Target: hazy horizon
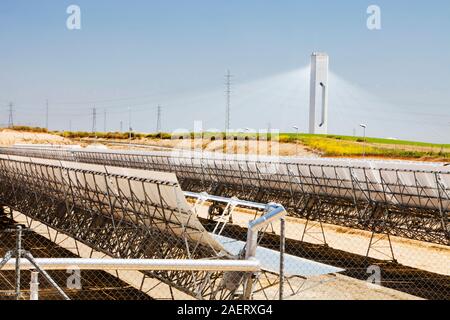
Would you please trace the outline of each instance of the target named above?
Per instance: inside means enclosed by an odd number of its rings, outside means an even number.
[[[233,75],[231,102],[231,128],[266,129],[268,125],[283,132],[291,132],[294,124],[307,133],[309,93],[309,59],[312,51],[324,51],[330,55],[330,99],[329,134],[361,135],[360,123],[368,124],[367,136],[450,144],[450,43],[446,34],[450,27],[448,1],[349,1],[324,5],[310,1],[218,1],[195,0],[187,2],[177,1],[58,1],[46,0],[37,2],[4,0],[0,5],[0,38],[3,44],[0,54],[0,124],[8,124],[8,102],[14,102],[14,119],[16,124],[45,126],[45,104],[49,100],[49,128],[55,130],[92,130],[92,107],[97,109],[96,129],[104,131],[104,114],[106,110],[106,131],[115,131],[128,128],[129,107],[133,130],[150,133],[156,129],[156,107],[162,105],[162,130],[169,132],[182,128],[192,130],[195,121],[202,121],[204,129],[223,130],[225,110],[225,74],[228,68]],[[367,7],[373,3],[381,7],[382,29],[374,31],[367,30]],[[66,29],[67,7],[76,3],[81,9],[81,30]]]

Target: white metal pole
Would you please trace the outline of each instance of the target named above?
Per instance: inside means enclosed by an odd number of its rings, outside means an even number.
[[[363,128],[363,158],[365,158],[366,152],[366,131],[367,125],[365,124],[360,124],[360,127]]]
[[[298,154],[298,143],[299,127],[297,126],[293,126],[293,129],[297,130],[296,131],[296,141],[295,141],[296,143],[295,156],[299,155]]]
[[[15,262],[16,284],[15,296],[16,300],[20,300],[21,294],[21,266],[22,248],[21,250],[22,242],[22,228],[19,224],[19,226],[17,226],[16,239],[16,245]]]
[[[195,260],[173,259],[97,259],[75,258],[35,258],[35,263],[41,268],[46,271],[57,270],[64,270],[75,265],[79,270],[135,270],[140,271],[145,270],[156,271],[229,271],[256,272],[260,270],[260,265],[258,261],[238,260]],[[29,260],[21,259],[21,270],[31,270],[36,268]],[[12,257],[0,270],[14,270],[15,262]]]
[[[366,127],[362,128],[365,130],[363,130],[364,132],[364,136],[363,141],[364,139],[363,152],[363,156],[365,159],[366,153]]]
[[[285,251],[285,219],[284,217],[280,219],[280,269],[280,273],[279,278],[280,276],[279,293],[279,300],[283,300],[284,298],[284,285],[285,277],[284,273],[285,263],[284,259]]]

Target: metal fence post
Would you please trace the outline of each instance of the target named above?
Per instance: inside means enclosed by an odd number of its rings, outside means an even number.
[[[20,265],[20,261],[22,253],[21,247],[22,245],[21,241],[22,235],[22,228],[19,224],[19,226],[17,226],[16,241],[16,255],[15,253],[16,259],[15,265],[16,281],[16,293],[15,291],[16,300],[19,300],[21,296],[20,286],[21,282]]]
[[[284,217],[280,219],[280,270],[280,274],[279,295],[279,300],[283,300],[284,294],[284,264],[285,244],[285,219]]]
[[[248,228],[247,237],[245,257],[246,260],[250,260],[255,259],[257,246],[258,246],[258,230],[254,230],[250,227]],[[244,282],[244,289],[243,300],[251,300],[252,293],[253,287],[252,289],[253,283],[253,273],[248,273],[247,278]]]

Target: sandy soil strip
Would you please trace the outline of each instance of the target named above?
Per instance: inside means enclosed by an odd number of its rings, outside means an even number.
[[[8,129],[2,129],[0,132],[0,146],[11,146],[15,144],[47,144],[51,145],[54,144],[63,145],[72,144],[72,141],[56,135],[44,133],[21,132]]]

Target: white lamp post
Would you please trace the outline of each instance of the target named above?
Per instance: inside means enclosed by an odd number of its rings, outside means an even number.
[[[365,157],[366,153],[366,131],[367,125],[363,124],[359,124],[361,125],[359,126],[363,128],[363,157]]]
[[[296,150],[295,154],[297,157],[298,153],[298,143],[299,127],[297,126],[293,126],[293,129],[297,130],[296,131],[296,147],[295,151]]]

